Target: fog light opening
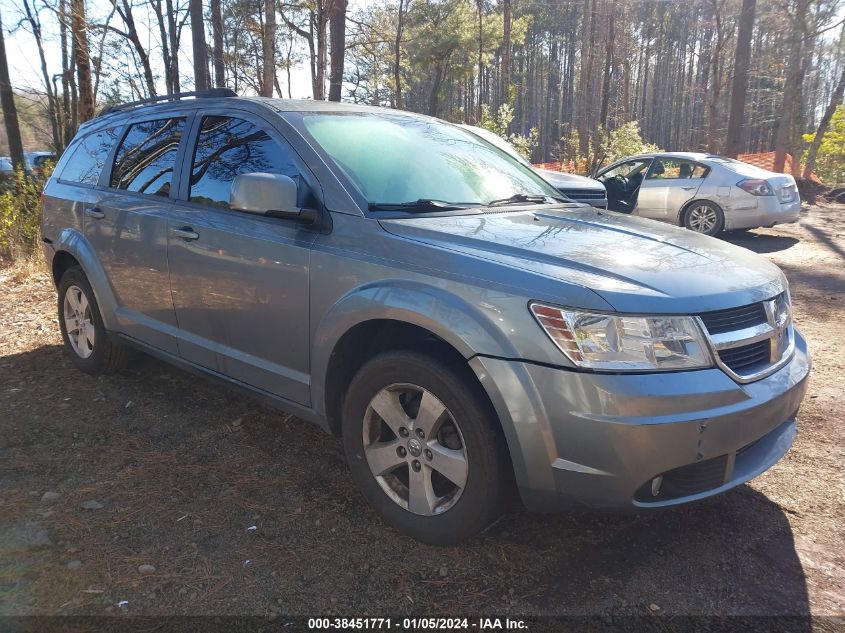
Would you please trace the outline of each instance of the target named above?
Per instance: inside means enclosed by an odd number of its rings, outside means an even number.
[[[663,475],[659,475],[652,480],[651,485],[651,493],[653,497],[657,497],[660,493],[661,488],[663,481]]]

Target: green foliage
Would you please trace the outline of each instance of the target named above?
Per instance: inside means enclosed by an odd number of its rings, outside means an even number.
[[[38,173],[28,174],[18,171],[7,177],[0,192],[0,256],[16,259],[30,255],[35,249],[38,243],[40,219],[40,197],[45,183],[53,167],[47,167]]]
[[[818,150],[814,171],[825,184],[836,185],[845,182],[845,105],[839,105],[832,118]],[[802,137],[808,143],[812,143],[815,137],[815,133],[810,133]]]
[[[645,142],[642,137],[638,121],[631,121],[609,131],[600,126],[595,137],[588,140],[588,154],[584,156],[577,154],[579,139],[577,130],[573,131],[569,138],[561,138],[561,153],[568,153],[576,156],[574,163],[576,172],[592,173],[594,169],[628,156],[645,153],[658,152],[663,150],[655,144]]]
[[[506,140],[517,149],[519,153],[529,160],[538,143],[538,129],[534,126],[527,136],[515,133],[509,134],[508,129],[514,117],[513,107],[506,103],[500,106],[498,112],[492,112],[488,105],[482,105],[482,117],[478,127],[491,131]]]
[[[608,133],[600,128],[600,136],[602,140],[599,152],[606,162],[611,162],[631,155],[663,151],[657,145],[645,142],[642,137],[638,121],[631,121],[620,126]]]

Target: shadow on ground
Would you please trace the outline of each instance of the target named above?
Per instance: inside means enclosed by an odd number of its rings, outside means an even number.
[[[742,231],[738,232],[727,232],[721,237],[726,241],[751,250],[759,254],[773,253],[786,250],[798,244],[799,240],[795,237],[779,235],[770,235],[748,231]]]
[[[785,512],[763,495],[745,486],[701,505],[643,515],[620,516],[581,512],[550,516],[513,511],[482,536],[458,547],[440,548],[419,544],[392,531],[368,508],[350,480],[339,442],[303,421],[270,410],[204,380],[145,357],[121,374],[93,379],[76,371],[58,346],[0,358],[0,454],[0,606],[0,613],[101,614],[126,599],[129,614],[268,614],[274,609],[291,614],[419,613],[449,615],[458,613],[563,614],[809,614],[807,587]],[[81,510],[85,500],[97,500],[102,509]],[[50,503],[39,501],[45,490],[60,495]],[[154,565],[155,573],[139,575],[140,564]]]

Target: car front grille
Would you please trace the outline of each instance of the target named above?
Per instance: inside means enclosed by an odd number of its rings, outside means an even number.
[[[593,189],[584,189],[558,188],[559,191],[566,196],[575,200],[602,200],[606,198],[606,194],[602,191]]]
[[[794,337],[788,292],[784,292],[772,299],[743,306],[699,314],[699,319],[706,330],[719,364],[731,377],[740,382],[750,382],[764,377],[786,362],[792,353]]]
[[[770,361],[771,347],[769,338],[764,340],[750,344],[721,350],[719,354],[721,361],[733,371],[739,374],[746,373],[748,370],[761,365],[768,365]]]
[[[710,335],[739,330],[754,325],[766,323],[766,315],[763,303],[757,303],[741,307],[704,313],[700,316]]]

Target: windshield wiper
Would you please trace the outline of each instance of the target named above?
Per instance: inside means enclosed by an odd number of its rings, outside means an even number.
[[[561,202],[569,202],[569,200],[565,198],[545,195],[541,194],[528,194],[518,193],[506,198],[493,200],[488,203],[487,206],[499,206],[511,204],[525,203],[538,204],[546,204],[550,200]]]
[[[465,209],[467,207],[463,205],[434,199],[426,199],[422,198],[415,201],[392,203],[388,202],[368,203],[368,209],[372,211],[391,211],[406,210],[429,211],[444,211]]]

